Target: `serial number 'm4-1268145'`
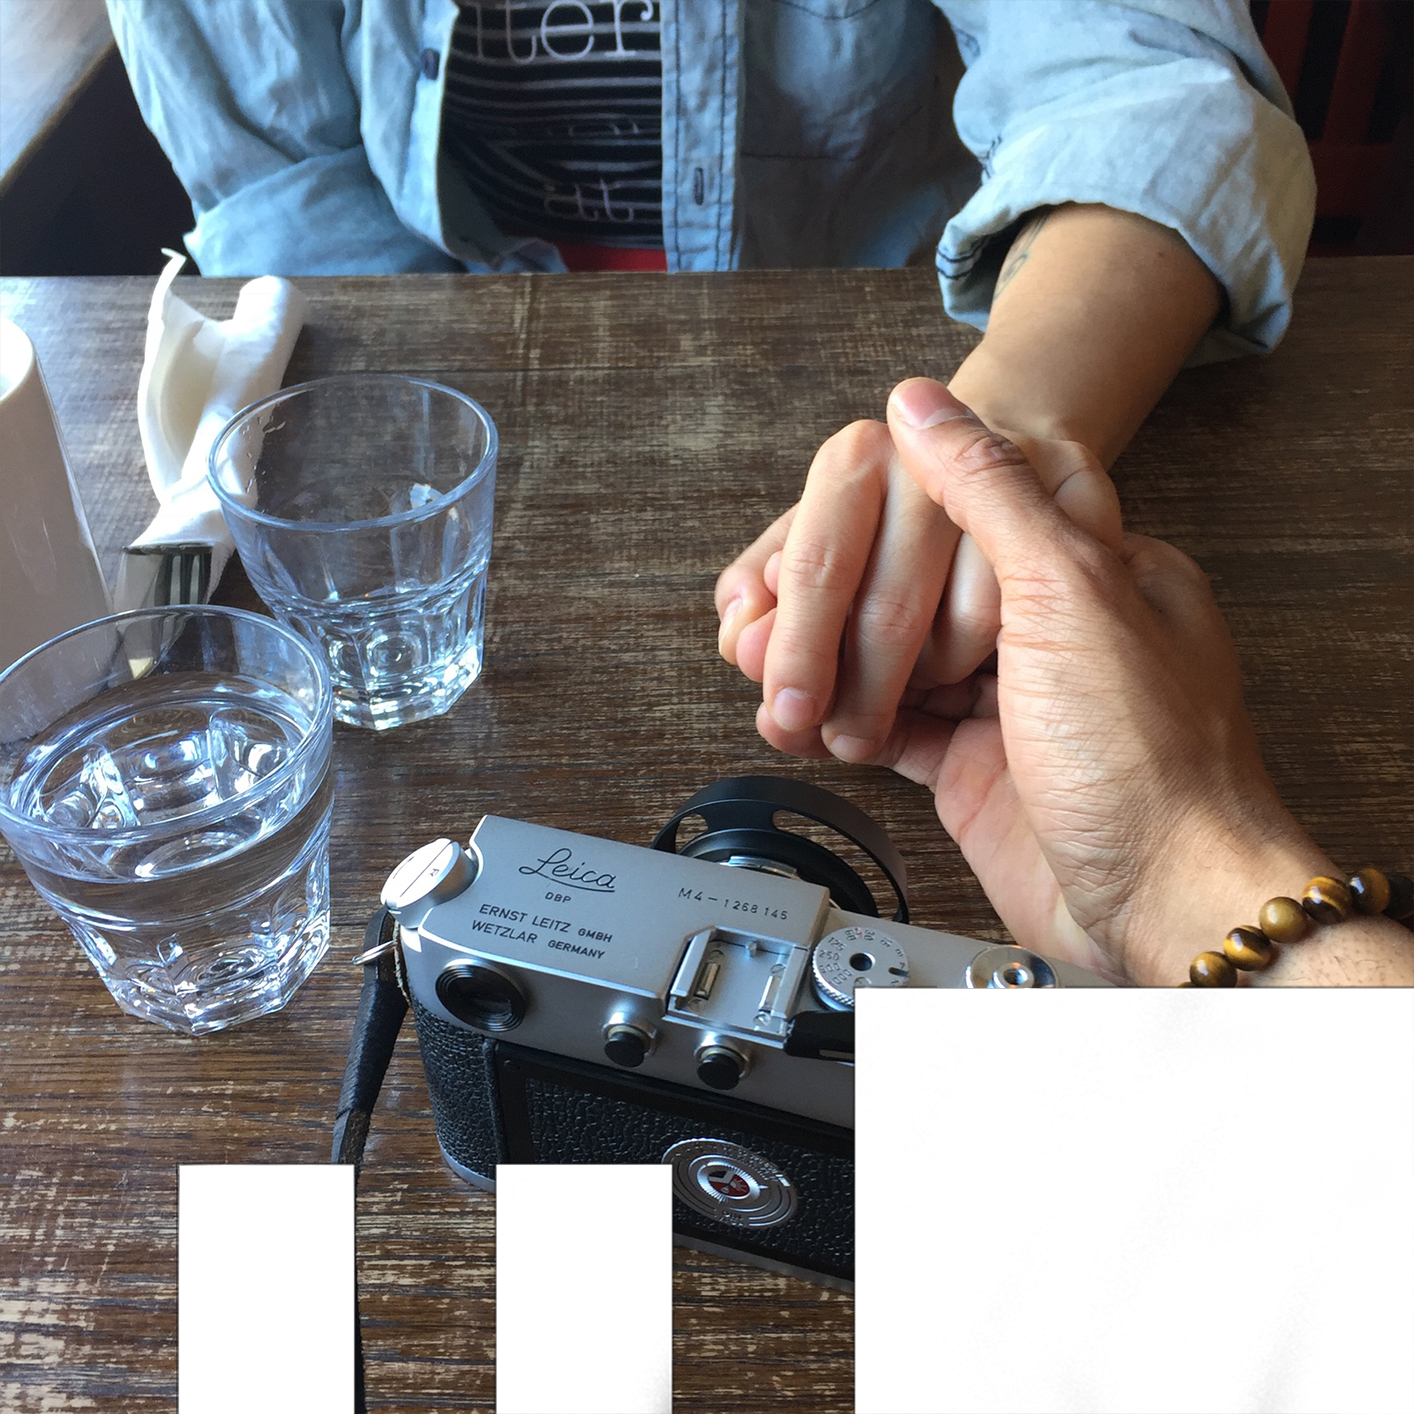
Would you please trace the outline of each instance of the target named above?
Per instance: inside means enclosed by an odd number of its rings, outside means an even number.
[[[700,890],[683,887],[679,890],[679,898],[687,898],[700,902],[704,900],[718,904],[725,909],[745,912],[760,916],[783,920],[789,919],[788,910],[759,904],[754,902],[709,895]]]

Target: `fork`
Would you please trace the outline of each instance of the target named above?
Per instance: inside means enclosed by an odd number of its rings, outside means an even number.
[[[212,545],[202,542],[174,542],[147,546],[131,545],[124,547],[123,554],[159,558],[156,576],[147,601],[154,607],[205,602],[209,590],[212,561]]]

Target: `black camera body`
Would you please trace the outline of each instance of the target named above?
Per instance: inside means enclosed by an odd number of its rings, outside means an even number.
[[[396,920],[402,976],[415,1021],[440,1145],[449,1166],[470,1183],[490,1188],[497,1163],[671,1163],[675,1234],[683,1243],[830,1284],[847,1285],[853,1276],[853,998],[855,987],[1108,985],[1082,969],[1024,951],[910,926],[902,861],[876,824],[840,798],[797,781],[749,776],[720,783],[692,797],[647,849],[492,816],[483,817],[466,849],[442,839],[417,850],[390,875],[382,901]],[[821,823],[873,858],[898,897],[893,919],[882,922],[869,887],[839,853],[777,822],[786,813]],[[698,815],[707,827],[678,848],[678,827]]]

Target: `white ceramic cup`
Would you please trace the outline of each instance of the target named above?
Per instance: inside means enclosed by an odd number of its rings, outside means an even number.
[[[112,613],[111,602],[31,341],[13,322],[0,317],[0,671],[34,647],[60,633]]]

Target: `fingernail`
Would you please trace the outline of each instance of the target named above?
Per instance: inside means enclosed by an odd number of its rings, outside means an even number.
[[[787,688],[777,692],[772,701],[770,712],[777,725],[787,731],[802,731],[815,724],[818,715],[814,697],[800,690]]]
[[[948,393],[941,385],[926,379],[916,379],[896,388],[891,395],[891,402],[901,420],[917,430],[926,430],[949,420],[972,416],[971,412]]]
[[[729,630],[744,606],[744,597],[739,597],[732,600],[726,608],[722,615],[719,628],[719,648],[723,642]]]
[[[877,743],[873,740],[853,736],[841,735],[834,737],[827,742],[828,748],[836,758],[846,762],[856,764],[868,761],[875,753]]]

